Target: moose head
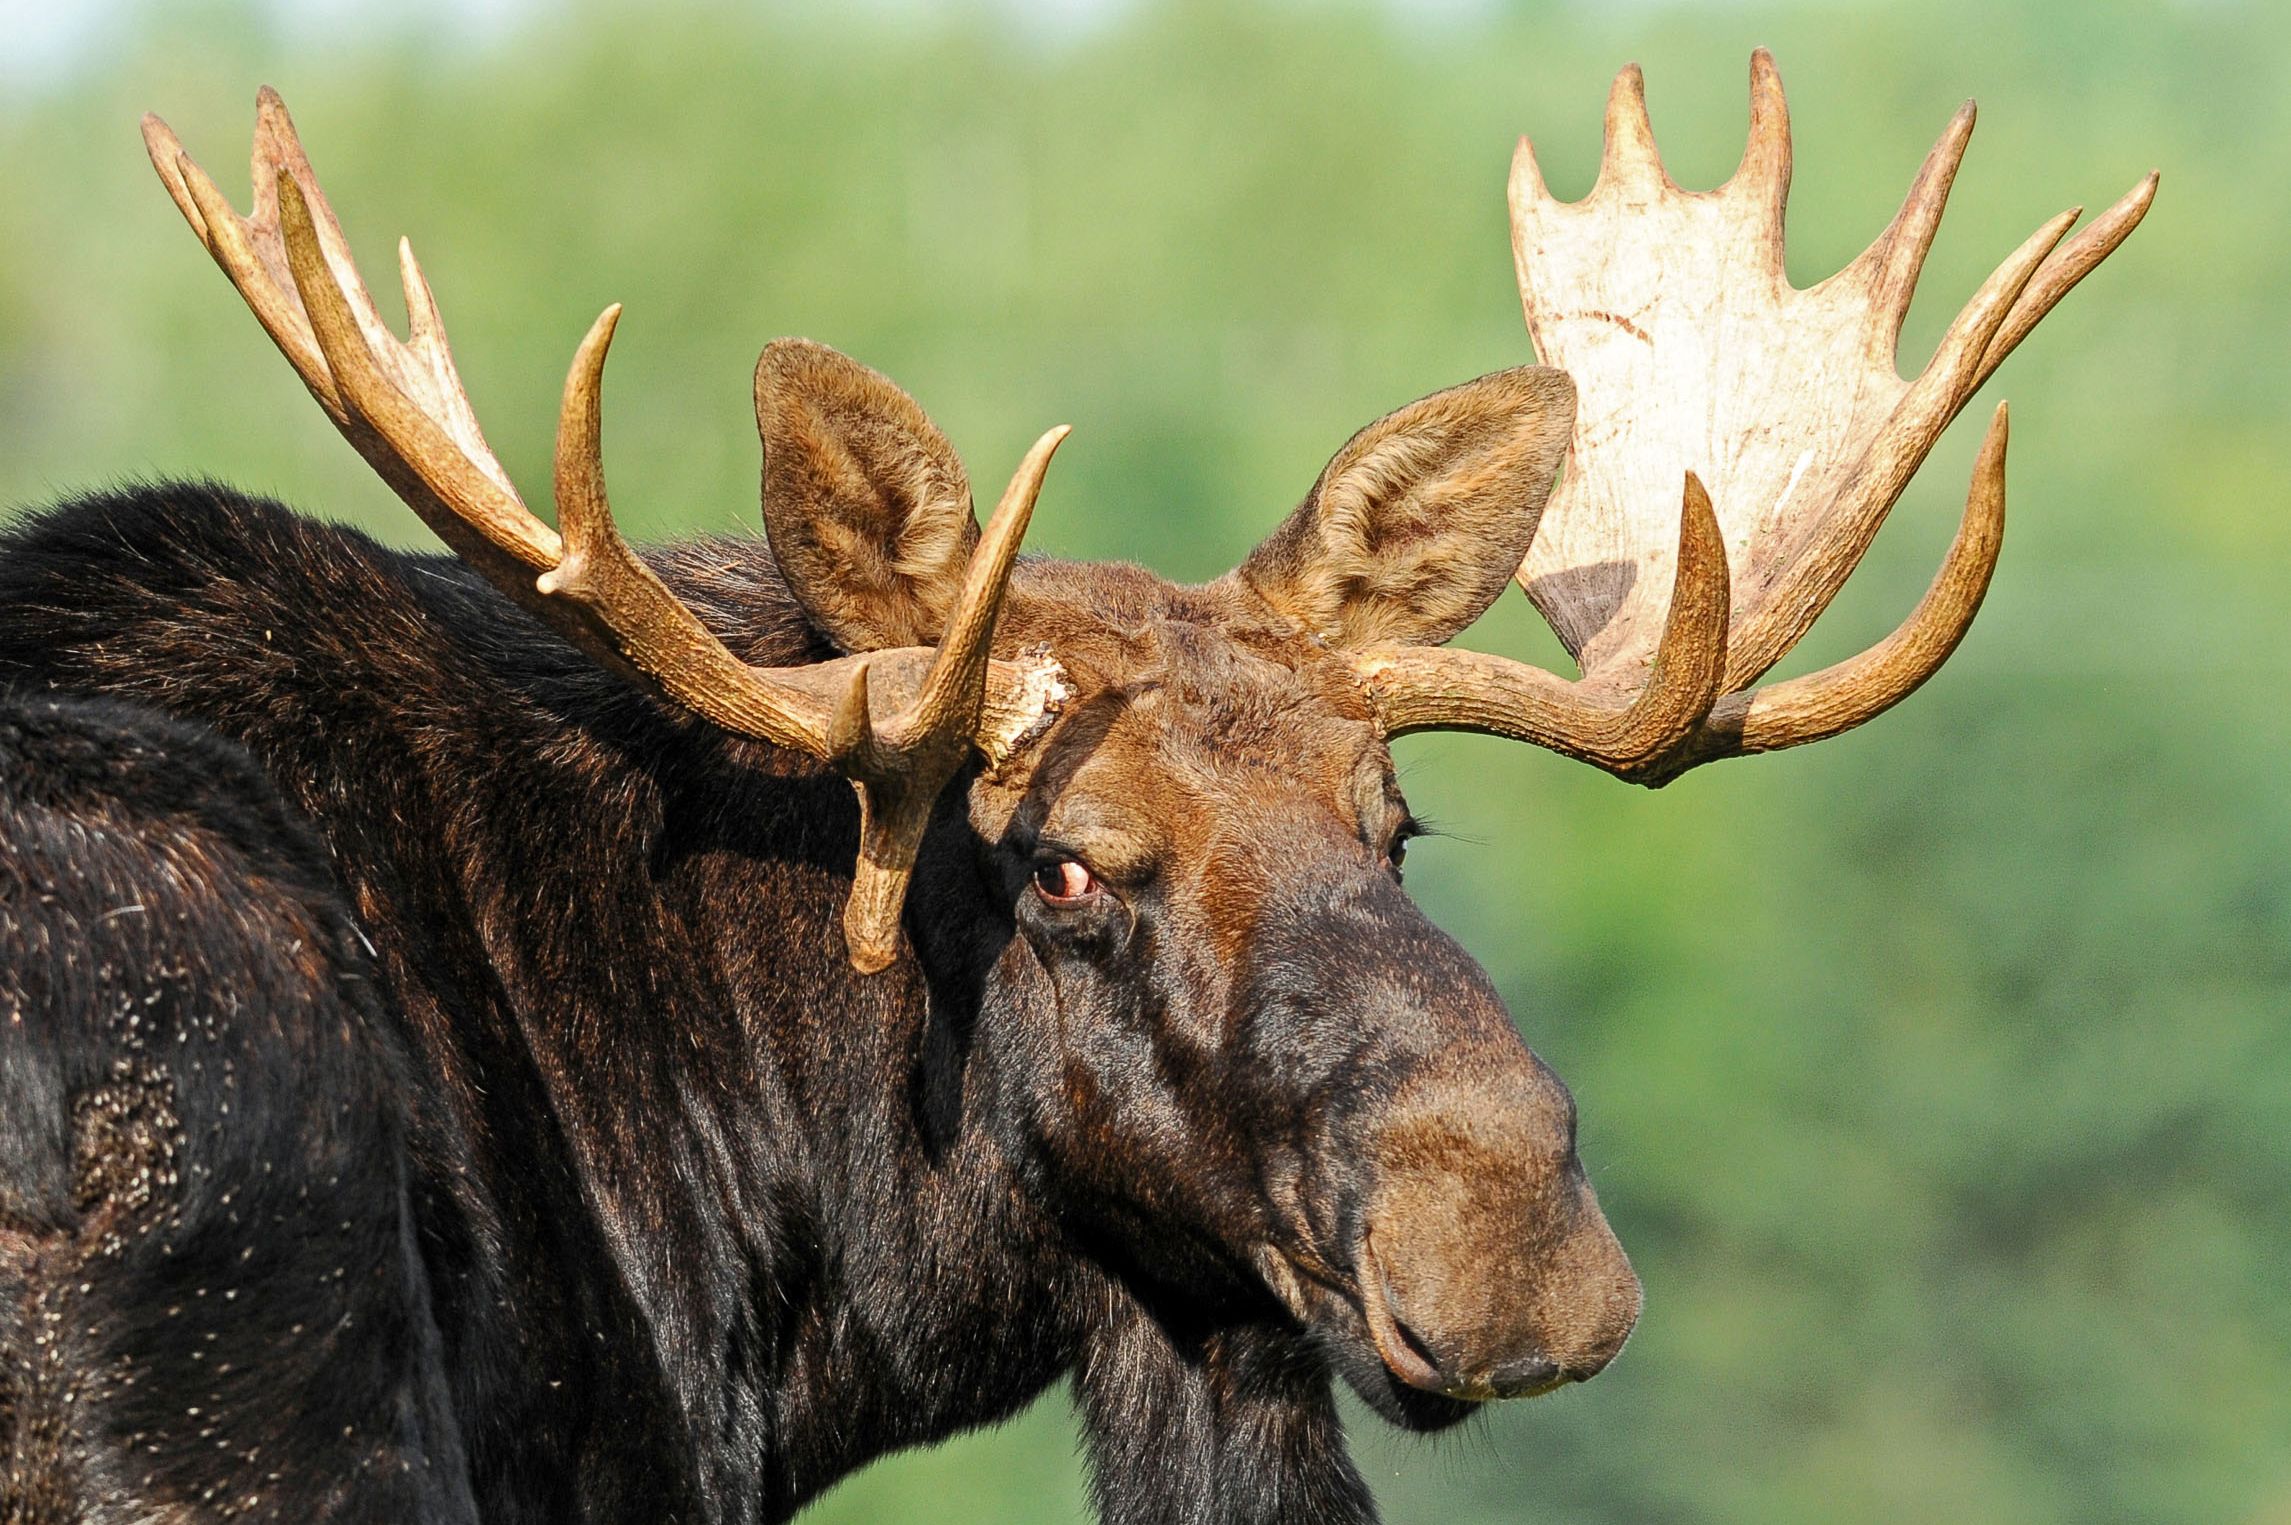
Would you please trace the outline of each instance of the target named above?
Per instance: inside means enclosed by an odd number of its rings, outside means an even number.
[[[1802,292],[1784,279],[1781,229],[1791,150],[1779,78],[1764,52],[1753,58],[1750,147],[1718,191],[1681,192],[1660,167],[1635,67],[1614,84],[1599,182],[1581,203],[1553,201],[1523,140],[1512,178],[1513,245],[1538,366],[1493,374],[1412,403],[1354,435],[1265,542],[1226,577],[1182,587],[1136,567],[1019,559],[1017,547],[1063,429],[1041,437],[980,529],[963,465],[920,407],[883,377],[819,344],[785,339],[766,348],[755,377],[769,560],[825,655],[793,666],[753,665],[614,530],[600,459],[601,379],[619,308],[607,309],[575,353],[558,427],[555,530],[528,511],[481,435],[420,267],[400,249],[410,338],[382,322],[276,95],[261,97],[252,217],[240,217],[157,119],[145,121],[152,160],[188,221],[343,435],[450,546],[544,624],[676,710],[843,773],[858,792],[862,822],[843,924],[854,977],[971,983],[1008,1069],[1019,1135],[1083,1234],[1148,1281],[1270,1298],[1380,1413],[1430,1429],[1488,1399],[1541,1392],[1600,1371],[1632,1330],[1641,1291],[1578,1161],[1573,1100],[1520,1039],[1484,971],[1415,909],[1399,882],[1411,821],[1388,748],[1405,732],[1460,727],[1529,741],[1651,785],[1712,759],[1818,741],[1866,721],[1922,684],[1957,646],[1982,599],[2000,547],[2007,417],[1990,422],[1958,536],[1932,589],[1899,629],[1863,655],[1810,675],[1754,687],[1832,599],[1940,433],[2027,331],[2142,218],[2153,176],[2072,239],[2077,210],[2048,221],[1977,290],[1914,381],[1895,370],[1898,331],[1973,123],[1970,106],[1948,126],[1891,226],[1845,272]],[[1448,646],[1517,579],[1582,665],[1579,679]]]

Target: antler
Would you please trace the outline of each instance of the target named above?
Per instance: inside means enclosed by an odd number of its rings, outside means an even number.
[[[940,646],[889,649],[788,669],[744,664],[641,561],[613,525],[601,465],[601,380],[619,308],[606,308],[579,347],[567,379],[559,423],[554,484],[562,535],[529,512],[484,441],[452,360],[434,300],[407,243],[399,249],[411,338],[401,341],[385,325],[359,276],[278,95],[266,88],[260,95],[254,151],[255,213],[241,218],[155,115],[144,118],[144,140],[162,180],[195,232],[339,430],[440,537],[511,597],[596,658],[724,729],[806,752],[843,770],[859,792],[863,822],[856,874],[843,922],[853,963],[865,973],[887,967],[895,954],[901,908],[934,799],[974,748],[997,766],[1044,729],[1065,694],[1058,665],[1045,655],[1017,665],[989,658],[995,624],[1025,526],[1065,427],[1047,432],[1025,456],[984,532]]]
[[[1391,729],[1468,728],[1533,740],[1653,785],[1706,760],[1817,741],[1862,723],[1915,690],[1956,648],[1984,596],[2001,540],[2007,413],[1999,406],[1979,456],[1962,526],[1940,575],[1910,618],[1877,648],[1823,671],[1758,690],[1747,687],[1791,649],[1836,594],[1941,433],[2026,332],[2138,225],[2157,189],[2154,173],[2065,244],[2080,208],[2047,221],[1981,285],[1915,380],[1902,379],[1894,363],[1900,328],[1975,120],[1964,106],[1930,152],[1894,222],[1845,270],[1809,290],[1795,290],[1784,275],[1783,216],[1792,161],[1786,102],[1769,53],[1752,56],[1750,141],[1735,176],[1713,193],[1681,192],[1659,162],[1636,65],[1619,74],[1609,99],[1601,175],[1584,201],[1560,204],[1548,194],[1526,139],[1515,157],[1510,194],[1515,254],[1527,323],[1539,357],[1574,377],[1579,399],[1570,461],[1517,577],[1582,668],[1580,684],[1477,653],[1414,650],[1371,653],[1364,666]],[[1569,726],[1555,739],[1545,709],[1552,694],[1647,695],[1713,665],[1720,670],[1703,713],[1614,747]],[[1686,621],[1716,651],[1681,652],[1680,603],[1700,597],[1711,565],[1730,591],[1718,618]],[[1690,556],[1698,481],[1709,485],[1722,553]],[[1675,531],[1661,509],[1683,475],[1689,480],[1687,522]]]

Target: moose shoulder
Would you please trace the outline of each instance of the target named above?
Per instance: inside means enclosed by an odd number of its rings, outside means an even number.
[[[1677,512],[1613,485],[1638,396],[1665,429],[1692,410],[1584,338],[1573,370],[1508,370],[1422,399],[1359,432],[1241,568],[1191,588],[1134,567],[1017,558],[1059,431],[1042,437],[981,529],[963,465],[911,398],[822,345],[776,341],[756,372],[767,542],[693,542],[637,556],[612,528],[599,453],[607,311],[575,357],[559,429],[556,530],[529,513],[483,442],[419,268],[403,259],[412,337],[381,324],[276,96],[258,115],[255,213],[240,217],[156,121],[146,141],[178,206],[328,415],[459,557],[411,556],[221,488],[165,487],[65,504],[0,542],[0,682],[34,704],[86,694],[164,714],[189,758],[242,748],[283,831],[315,833],[332,879],[310,891],[356,936],[341,978],[235,1005],[224,1022],[292,1033],[341,1024],[321,995],[353,976],[367,1068],[312,1093],[359,1118],[366,1169],[405,1188],[346,1199],[354,1228],[413,1246],[372,1295],[398,1311],[329,1334],[363,1401],[391,1401],[393,1449],[293,1467],[221,1446],[197,1488],[148,1458],[214,1442],[205,1387],[170,1369],[161,1419],[123,1428],[91,1370],[28,1387],[34,1330],[9,1324],[0,1410],[68,1465],[146,1511],[315,1517],[780,1519],[869,1457],[1007,1415],[1070,1372],[1106,1520],[1368,1520],[1374,1505],[1347,1459],[1331,1393],[1339,1376],[1389,1421],[1424,1430],[1597,1373],[1630,1333],[1640,1290],[1577,1160],[1572,1099],[1522,1043],[1483,972],[1399,887],[1410,823],[1386,744],[1404,730],[1453,725],[1526,738],[1649,782],[1711,758],[1818,739],[1875,714],[1928,676],[1964,632],[1996,554],[2003,434],[1984,453],[1958,551],[1904,631],[1868,659],[1762,690],[1748,687],[1818,613],[1935,435],[2009,345],[2137,222],[2143,191],[2065,245],[2063,222],[2006,263],[1897,407],[1740,420],[1763,443],[1819,463],[1795,521],[1705,492],[1697,473],[1749,457],[1722,438],[1659,465]],[[1519,575],[1584,660],[1580,683],[1443,647]],[[115,1040],[90,1007],[30,1002],[0,1059],[45,1074],[97,1074]],[[1888,328],[1940,207],[1928,176],[1872,281],[1833,303],[1854,356]],[[1768,216],[1779,269],[1779,88],[1760,55],[1744,215]],[[269,1372],[267,1335],[218,1333],[197,1376],[242,1402],[299,1403]],[[86,1263],[107,1307],[168,1305],[182,1271],[168,1255]],[[287,1307],[302,1263],[249,1221],[232,1300]],[[57,1230],[0,1181],[0,1275],[44,1275]],[[1609,181],[1653,186],[1634,73],[1611,108]],[[184,1129],[183,1166],[204,1182],[292,1166]],[[260,887],[212,877],[188,889],[215,915]],[[443,1478],[410,1505],[389,1464]]]

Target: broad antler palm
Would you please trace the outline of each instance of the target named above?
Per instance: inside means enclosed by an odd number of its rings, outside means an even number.
[[[528,511],[486,443],[456,371],[433,297],[408,245],[399,245],[410,338],[400,341],[376,311],[277,94],[262,91],[253,153],[254,215],[240,217],[157,117],[144,119],[145,144],[181,212],[327,414],[367,461],[453,550],[521,604],[598,659],[726,730],[804,751],[844,771],[859,791],[863,822],[857,870],[844,921],[853,964],[870,973],[893,960],[904,897],[933,800],[974,749],[998,765],[1046,727],[1064,692],[1056,662],[1004,663],[988,656],[996,620],[1025,526],[1064,427],[1047,432],[1026,455],[982,535],[940,645],[876,651],[802,667],[758,668],[739,660],[638,558],[613,526],[602,474],[599,405],[603,365],[620,309],[607,308],[579,347],[566,383],[558,431],[554,484],[561,535]]]
[[[2157,189],[2154,173],[2065,243],[2080,208],[2053,217],[2001,264],[1959,313],[1921,374],[1905,381],[1894,363],[1900,328],[1975,119],[1968,102],[1931,150],[1894,222],[1846,270],[1801,292],[1784,275],[1783,217],[1792,159],[1786,104],[1773,59],[1761,49],[1752,59],[1750,142],[1736,174],[1715,192],[1682,192],[1661,167],[1636,65],[1622,71],[1609,98],[1601,173],[1589,196],[1569,205],[1549,196],[1525,138],[1514,161],[1510,195],[1515,255],[1528,328],[1540,359],[1570,373],[1580,396],[1570,459],[1517,577],[1583,670],[1578,682],[1482,653],[1391,647],[1360,658],[1390,732],[1461,727],[1530,740],[1654,785],[1706,760],[1821,740],[1866,721],[1915,690],[1956,648],[1985,594],[2001,543],[2007,415],[1999,405],[1978,458],[1962,525],[1938,576],[1908,621],[1875,647],[1834,667],[1766,687],[1748,687],[1795,645],[1839,590],[1942,431],[2031,328],[2138,225]]]

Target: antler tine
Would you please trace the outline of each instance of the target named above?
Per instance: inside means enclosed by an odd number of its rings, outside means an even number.
[[[409,238],[400,237],[398,247],[401,287],[408,318],[409,336],[408,343],[411,348],[444,350],[447,343],[443,322],[432,290],[414,255]]]
[[[1606,109],[1601,168],[1591,196],[1628,185],[1675,189],[1662,163],[1651,125],[1645,98],[1643,74],[1638,64],[1632,63],[1621,69],[1612,85]]]
[[[1046,433],[1025,456],[973,555],[957,607],[903,714],[880,726],[872,717],[867,667],[876,661],[895,671],[912,666],[921,649],[878,652],[794,670],[761,670],[739,661],[641,561],[616,528],[607,499],[601,462],[601,377],[620,311],[617,303],[599,316],[575,355],[561,408],[555,483],[565,549],[560,563],[537,579],[537,591],[559,608],[569,603],[587,613],[593,629],[557,624],[576,640],[635,669],[675,702],[732,731],[808,751],[866,782],[883,785],[951,757],[927,790],[932,795],[973,745],[994,765],[1004,761],[1043,719],[1043,696],[992,681],[997,665],[990,656],[996,616],[1051,458],[1071,429],[1062,425]]]
[[[2053,251],[2026,285],[1988,344],[1972,384],[1977,388],[2061,298],[2117,248],[2142,221],[2154,199],[2159,183],[2159,172],[2153,171],[2066,243]]]
[[[1726,688],[1730,693],[1761,676],[1803,636],[1858,563],[1885,518],[1941,434],[1970,397],[1987,348],[2032,276],[2082,213],[2072,207],[2044,224],[2001,264],[1962,309],[1929,362],[1839,489],[1836,512],[1820,527],[1822,537],[1768,591],[1767,600],[1741,630],[1730,656]]]
[[[601,391],[604,366],[621,309],[616,303],[600,314],[576,352],[565,386],[555,454],[554,487],[563,539],[562,558],[532,584],[545,619],[583,649],[643,678],[665,697],[728,730],[838,761],[839,753],[830,738],[839,675],[794,682],[742,662],[666,587],[621,536],[611,514],[601,460]]]
[[[507,474],[487,445],[461,384],[434,296],[408,239],[400,237],[398,248],[401,287],[409,321],[409,338],[400,345],[377,318],[377,354],[395,350],[426,370],[423,397],[434,400],[426,410],[458,447],[465,460],[512,500],[519,497]],[[521,535],[541,530],[533,549],[543,554],[548,550],[547,527],[528,515],[518,522]]]
[[[1428,729],[1467,729],[1523,740],[1602,767],[1620,777],[1638,779],[1698,730],[1717,699],[1726,662],[1729,576],[1724,542],[1708,494],[1692,472],[1685,474],[1675,578],[1665,626],[1645,685],[1629,699],[1588,682],[1568,682],[1538,667],[1486,653],[1420,646],[1375,647],[1354,656],[1387,737]]]
[[[484,568],[503,560],[537,570],[555,561],[556,534],[526,511],[479,431],[436,319],[435,307],[409,249],[400,248],[415,336],[410,344],[395,339],[375,308],[278,95],[266,87],[259,95],[254,145],[255,211],[242,218],[156,115],[143,121],[145,143],[163,183],[192,228],[324,410],[365,458],[449,544]],[[321,343],[313,300],[325,305],[362,384],[376,381],[402,405],[392,410],[375,394],[392,418],[410,411],[424,415],[460,466],[455,488],[480,478],[485,491],[438,496],[379,417],[360,411]],[[298,276],[289,234],[307,246],[305,269]]]
[[[988,723],[984,712],[989,653],[997,619],[1021,541],[1052,456],[1070,430],[1060,425],[1045,433],[1025,455],[975,548],[958,601],[914,701],[897,721],[880,729],[866,718],[867,676],[863,665],[835,716],[832,731],[844,768],[861,784],[862,822],[857,874],[843,920],[855,967],[870,973],[888,965],[896,954],[899,919],[934,800],[975,744],[993,766],[1002,762],[1020,738]]]
[[[832,712],[826,734],[826,753],[861,770],[878,771],[888,764],[880,748],[872,715],[871,685],[868,674],[869,664],[862,659],[853,668],[848,686]]]
[[[1780,271],[1783,251],[1782,223],[1792,172],[1792,144],[1788,106],[1777,66],[1768,50],[1759,47],[1752,55],[1749,124],[1743,157],[1720,193],[1754,197],[1766,206],[1771,234],[1771,252],[1776,271]]]
[[[278,181],[289,178],[303,193],[305,209],[328,268],[347,301],[358,326],[370,344],[378,344],[392,337],[356,266],[340,223],[322,192],[282,98],[268,86],[258,88],[257,115],[250,169],[255,203],[248,224],[258,233],[283,234],[285,209]],[[272,240],[258,237],[258,249],[270,244]]]
[[[1508,182],[1508,197],[1513,206],[1550,200],[1550,193],[1541,173],[1531,137],[1523,134],[1517,139]]]
[[[147,114],[141,124],[148,153],[163,183],[189,225],[322,408],[341,428],[349,418],[324,364],[279,253],[274,269],[273,250],[252,236],[252,231],[159,116]]]
[[[140,131],[147,153],[164,187],[203,246],[209,243],[210,236],[202,213],[187,184],[187,177],[201,175],[172,130],[156,113],[145,113],[140,122]]]
[[[1052,457],[1071,430],[1062,424],[1044,433],[1023,457],[974,550],[958,600],[942,634],[930,671],[905,723],[919,738],[971,727],[979,717],[992,638],[1018,552]],[[990,755],[989,762],[1000,763],[1002,756]]]
[[[1882,351],[1878,357],[1890,363],[1922,269],[1943,216],[1953,183],[1976,123],[1977,107],[1970,99],[1960,107],[1926,156],[1893,221],[1837,279],[1867,284],[1872,321],[1868,331],[1872,345]]]
[[[2010,409],[1999,403],[1975,464],[1964,516],[1941,569],[1910,616],[1885,639],[1857,656],[1805,676],[1724,696],[1691,740],[1652,769],[1648,782],[1663,782],[1697,765],[1725,757],[1782,749],[1826,739],[1857,727],[1907,697],[1936,672],[1964,638],[1989,588],[2001,548],[2006,502],[2005,475]]]
[[[360,285],[353,269],[346,279],[329,258],[302,187],[289,170],[281,168],[277,178],[281,232],[294,285],[352,427],[346,430],[373,467],[416,508],[456,553],[486,569],[508,560],[533,572],[549,569],[561,555],[559,536],[531,514],[519,497],[474,463],[460,442],[386,374],[353,308],[346,286]]]
[[[790,668],[753,668],[731,653],[628,546],[613,523],[601,462],[601,378],[620,309],[607,307],[584,338],[568,373],[559,423],[554,482],[563,536],[530,514],[485,444],[456,372],[435,299],[408,244],[398,250],[411,336],[399,341],[377,313],[277,96],[264,92],[256,135],[257,211],[242,219],[156,118],[145,119],[145,138],[163,182],[198,236],[347,439],[456,552],[512,597],[593,656],[724,729],[803,751],[838,766],[859,788],[863,840],[845,927],[854,965],[869,973],[890,962],[916,850],[938,794],[974,747],[997,764],[1046,725],[1065,695],[1059,666],[1044,654],[1016,664],[993,660],[988,652],[1018,543],[1063,429],[1051,431],[1027,456],[988,529],[942,649],[905,647]],[[878,725],[870,706],[878,694],[912,698],[895,720]]]
[[[283,235],[283,203],[276,186],[286,176],[299,188],[319,247],[378,368],[454,441],[465,460],[510,498],[517,499],[516,490],[486,442],[458,374],[433,297],[407,240],[398,241],[401,284],[409,319],[409,337],[401,342],[393,333],[358,270],[340,222],[323,193],[283,99],[267,85],[259,90],[253,157],[256,204],[251,226],[259,234],[266,228]],[[510,550],[521,559],[554,550],[545,526],[528,514],[511,518],[505,526],[519,543]],[[257,237],[258,250],[270,241]]]

